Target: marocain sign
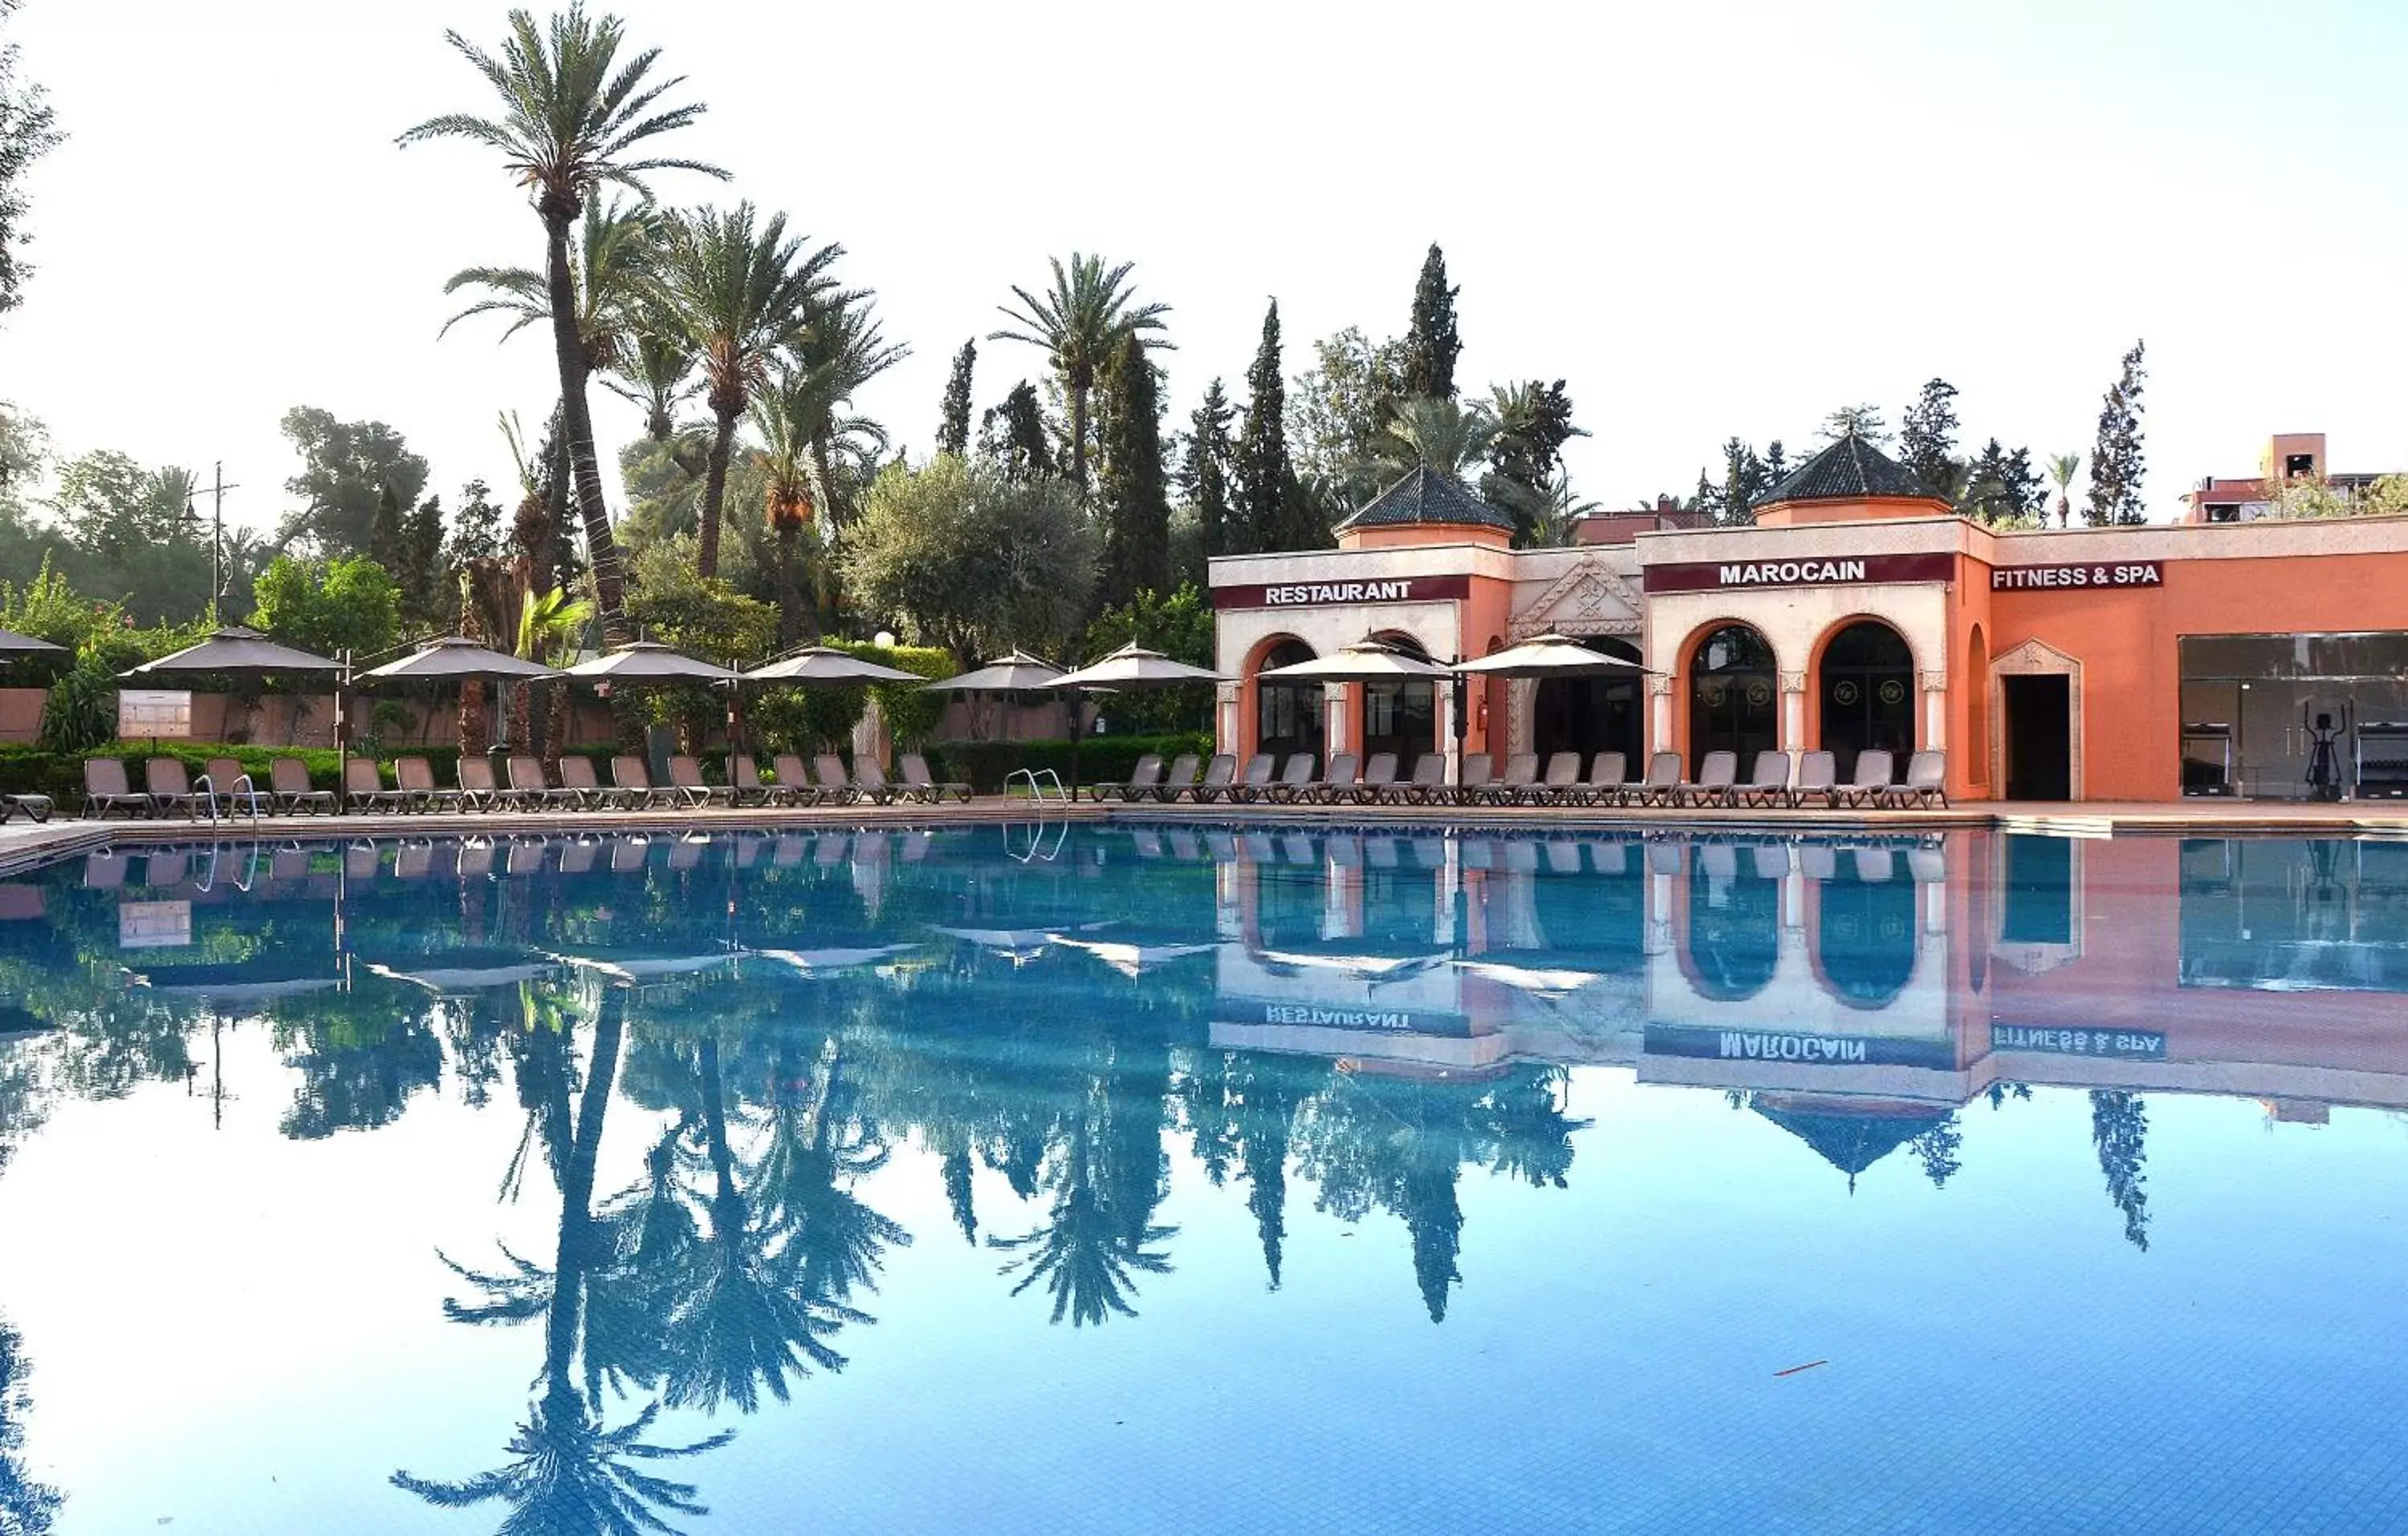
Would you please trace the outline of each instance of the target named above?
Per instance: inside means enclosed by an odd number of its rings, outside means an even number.
[[[1820,556],[1792,559],[1708,562],[1650,566],[1643,570],[1643,589],[1649,593],[1883,583],[1924,583],[1952,581],[1956,573],[1956,555],[1944,553],[1929,553]]]
[[[1220,586],[1211,589],[1214,609],[1283,609],[1335,607],[1461,599],[1469,595],[1469,578],[1462,575]]]
[[[1642,1050],[1646,1055],[1710,1059],[1767,1061],[1841,1066],[1880,1065],[1952,1069],[1957,1064],[1951,1041],[1887,1037],[1651,1025],[1642,1031]]]
[[[2114,1029],[2091,1027],[2035,1027],[1993,1023],[1990,1027],[1991,1052],[2013,1051],[2028,1053],[2089,1056],[2128,1060],[2163,1060],[2166,1055],[2167,1036],[2161,1031]]]
[[[2004,566],[1992,568],[1992,591],[2009,591],[2158,587],[2164,585],[2163,562],[2149,561],[2117,563]]]

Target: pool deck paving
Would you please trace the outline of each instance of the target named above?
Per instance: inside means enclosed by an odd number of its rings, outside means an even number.
[[[1236,823],[1501,830],[1598,828],[1836,835],[1987,829],[2080,837],[2157,834],[2219,836],[2255,833],[2408,839],[2408,800],[2312,803],[2226,800],[2145,803],[1984,801],[1945,808],[1881,811],[1830,810],[1295,805],[1173,805],[1047,801],[985,796],[969,803],[868,805],[832,807],[321,814],[211,820],[180,818],[93,820],[59,815],[44,825],[17,821],[0,826],[0,874],[12,873],[56,858],[114,845],[445,836],[539,837],[584,833],[676,835],[716,829],[973,825],[1045,821],[1226,824]]]

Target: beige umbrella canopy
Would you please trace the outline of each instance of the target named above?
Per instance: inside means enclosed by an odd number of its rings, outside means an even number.
[[[510,681],[553,679],[563,675],[557,670],[536,662],[485,648],[467,639],[454,636],[432,640],[412,654],[359,674],[362,681]]]
[[[1065,674],[1063,668],[1016,649],[1006,657],[971,671],[924,684],[929,691],[956,692],[1037,692],[1056,689]]]
[[[1552,632],[1528,639],[1484,657],[1456,664],[1455,672],[1512,678],[1541,678],[1619,673],[1641,675],[1650,670],[1639,663],[1594,650],[1570,637]]]
[[[582,680],[642,683],[706,682],[722,683],[736,681],[741,674],[731,668],[686,655],[658,642],[638,640],[617,648],[604,654],[565,668],[567,676]]]
[[[276,643],[254,630],[240,626],[224,626],[195,644],[136,667],[122,675],[128,678],[175,674],[244,674],[340,673],[345,666],[342,662]]]
[[[36,638],[0,628],[0,655],[8,655],[57,652],[63,653],[66,648]]]
[[[853,685],[876,682],[922,682],[919,675],[866,660],[831,647],[813,645],[740,675],[745,682],[783,683],[793,685]]]
[[[1322,656],[1258,673],[1258,680],[1290,682],[1411,682],[1446,680],[1452,675],[1448,668],[1389,644],[1367,639]]]
[[[1216,683],[1226,680],[1207,669],[1180,663],[1159,653],[1131,643],[1092,665],[1054,678],[1049,686],[1060,688],[1120,689],[1173,686],[1191,683]]]

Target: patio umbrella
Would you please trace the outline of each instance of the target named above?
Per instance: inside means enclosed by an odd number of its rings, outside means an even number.
[[[566,668],[565,675],[582,680],[633,683],[731,682],[741,675],[735,669],[686,655],[658,642],[639,640],[624,645],[595,658]]]
[[[1014,649],[1007,657],[970,671],[924,684],[928,691],[955,692],[1028,692],[1054,691],[1066,674],[1063,668],[1043,659]]]
[[[489,649],[465,638],[452,635],[427,642],[413,653],[360,674],[362,681],[526,681],[554,679],[564,675],[558,670],[533,661]]]
[[[756,682],[778,682],[795,685],[853,685],[875,682],[921,682],[919,675],[866,660],[831,647],[810,646],[741,674],[743,681]]]
[[[65,648],[45,640],[0,628],[0,655],[32,653],[49,652],[64,652]]]
[[[345,663],[282,645],[248,627],[224,625],[201,641],[157,659],[136,666],[122,675],[127,679],[174,674],[235,674],[342,673]]]
[[[1462,743],[1466,731],[1464,700],[1459,681],[1471,676],[1540,679],[1620,673],[1633,676],[1652,675],[1650,669],[1636,662],[1597,651],[1561,633],[1550,632],[1523,640],[1487,656],[1455,664],[1453,669],[1458,678],[1458,691],[1455,698],[1455,781],[1460,783]]]
[[[1448,668],[1394,646],[1368,639],[1310,660],[1259,672],[1257,681],[1327,682],[1411,682],[1445,680],[1453,675]]]
[[[1055,688],[1105,691],[1173,687],[1197,683],[1217,683],[1226,681],[1210,670],[1177,662],[1162,653],[1132,643],[1087,667],[1057,677],[1051,685]],[[1071,798],[1078,797],[1077,759],[1084,726],[1074,713],[1071,763]]]

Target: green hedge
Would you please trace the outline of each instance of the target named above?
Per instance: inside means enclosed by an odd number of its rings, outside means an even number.
[[[1070,780],[1071,744],[1067,739],[1018,741],[956,740],[934,744],[929,752],[932,774],[970,783],[980,793],[998,793],[1007,775],[1020,768],[1052,769],[1067,782]],[[1181,753],[1193,753],[1208,760],[1214,747],[1211,736],[1201,732],[1147,736],[1108,736],[1089,738],[1080,743],[1077,757],[1078,781],[1082,784],[1126,781],[1140,755],[1154,752],[1168,762]]]

